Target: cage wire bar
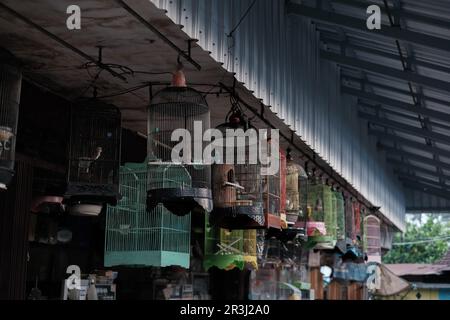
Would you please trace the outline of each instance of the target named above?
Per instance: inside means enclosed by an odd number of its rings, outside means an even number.
[[[15,151],[18,120],[20,99],[22,80],[22,73],[19,65],[11,54],[4,50],[0,49],[0,189],[5,190],[11,182],[14,174]]]
[[[151,210],[159,204],[163,205],[171,212],[176,215],[185,215],[192,211],[211,212],[213,206],[212,202],[211,181],[211,167],[203,162],[203,154],[196,149],[201,145],[203,151],[206,144],[203,140],[203,132],[210,128],[210,113],[208,105],[204,97],[196,90],[186,87],[173,87],[164,88],[154,96],[148,109],[148,157],[149,163],[148,196],[147,201],[148,209]],[[173,132],[180,132],[179,138],[183,140],[185,148],[176,152],[183,159],[177,163],[172,162],[172,153],[174,149],[181,141],[175,142],[171,140]],[[184,129],[183,133],[179,129]]]
[[[146,203],[147,193],[147,163],[142,164],[127,164],[120,168],[120,191],[122,198],[116,207],[108,206],[106,217],[105,255],[105,267],[120,266],[149,266],[158,267],[179,266],[185,268],[190,268],[190,241],[191,219],[190,214],[183,216],[177,216],[170,213],[165,207],[160,204],[148,212]]]

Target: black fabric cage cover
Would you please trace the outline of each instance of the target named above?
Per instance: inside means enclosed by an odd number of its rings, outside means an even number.
[[[174,214],[182,216],[192,212],[209,213],[213,208],[211,186],[211,167],[203,162],[203,158],[195,159],[195,146],[202,146],[202,152],[206,144],[202,141],[204,131],[210,129],[210,111],[205,98],[197,91],[188,87],[168,87],[155,94],[148,109],[148,186],[147,209],[151,212],[158,204],[162,204]],[[176,163],[172,161],[172,151],[181,141],[172,141],[173,131],[181,129],[189,133],[184,136],[186,144],[191,147],[191,157],[186,161]],[[186,159],[188,154],[181,154]],[[195,125],[200,129],[194,130]]]

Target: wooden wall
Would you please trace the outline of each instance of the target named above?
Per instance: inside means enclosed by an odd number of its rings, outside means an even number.
[[[16,166],[16,174],[8,190],[0,192],[0,300],[17,300],[26,298],[27,252],[28,254],[28,230],[30,215],[30,209],[32,198],[32,192],[33,170],[31,166],[17,161]]]

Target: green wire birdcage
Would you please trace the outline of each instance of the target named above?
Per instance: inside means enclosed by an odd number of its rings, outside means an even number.
[[[119,266],[152,266],[156,267],[179,266],[189,269],[190,259],[190,215],[180,217],[172,214],[161,204],[157,206],[151,211],[147,211],[147,184],[148,174],[147,163],[142,164],[128,164],[120,169],[120,191],[122,198],[117,207],[108,207],[106,218],[105,252],[104,263],[106,267]],[[171,172],[170,168],[166,168],[165,177],[169,178],[167,183],[183,182],[187,184],[190,182],[177,170]]]
[[[242,270],[246,268],[253,269],[257,269],[257,265],[256,230],[232,230],[232,231],[212,226],[206,217],[205,224],[205,250],[204,267],[206,271],[213,267],[216,267],[222,270],[231,270],[235,268]]]
[[[345,241],[346,237],[345,223],[345,203],[343,195],[341,192],[334,192],[334,196],[336,200],[336,204],[337,234],[337,240],[340,241]]]
[[[325,185],[315,180],[311,185],[308,191],[308,205],[311,209],[308,225],[313,227],[308,227],[308,238],[310,243],[314,243],[318,248],[331,249],[335,247],[337,240],[337,212],[336,205],[337,203],[335,195],[330,186]],[[324,229],[319,227],[321,223],[325,228]]]

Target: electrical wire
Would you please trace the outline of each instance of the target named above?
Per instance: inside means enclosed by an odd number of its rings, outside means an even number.
[[[240,26],[244,21],[247,16],[249,15],[257,0],[253,0],[253,1],[244,13],[235,27],[231,29],[231,30],[227,35],[227,39],[231,42],[228,44],[227,55],[227,59],[225,68],[219,81],[217,82],[219,83],[223,82],[228,72],[229,66],[230,68],[230,63],[233,63],[232,52],[233,48],[235,47],[234,38],[234,34]],[[212,89],[203,95],[205,97],[211,93],[209,92],[213,90]]]
[[[232,37],[235,32],[239,27],[245,19],[249,14],[256,3],[257,0],[254,0],[250,5],[241,18],[237,24],[230,32],[228,36],[231,37]]]
[[[84,96],[88,91],[90,89],[94,87],[104,69],[100,69],[97,74],[93,77],[91,75],[88,71],[88,73],[91,77],[92,79],[88,86],[84,89],[83,90],[75,99],[76,100],[78,100]]]
[[[103,99],[110,98],[123,95],[137,91],[148,87],[148,84],[145,84],[123,90],[116,93],[114,93],[107,95],[102,96],[98,96],[97,99]]]
[[[450,240],[450,236],[446,237],[434,238],[423,240],[414,241],[408,242],[394,243],[391,245],[396,246],[404,246],[418,244],[432,243],[434,242],[441,241]]]

